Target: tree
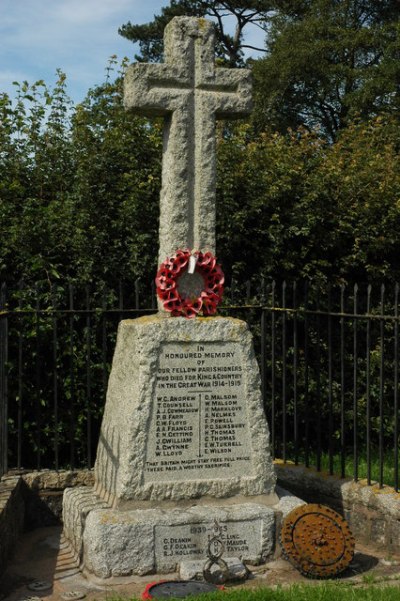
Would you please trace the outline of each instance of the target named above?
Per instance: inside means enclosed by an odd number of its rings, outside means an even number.
[[[162,126],[159,121],[149,122],[124,111],[120,76],[90,90],[84,102],[70,111],[65,89],[65,76],[61,75],[52,93],[41,81],[35,86],[21,85],[19,99],[13,104],[6,94],[0,97],[0,279],[13,283],[22,278],[27,282],[39,282],[48,290],[50,285],[67,281],[99,284],[114,289],[120,279],[131,282],[140,277],[148,287],[157,266],[159,196],[161,173]],[[218,124],[217,233],[217,252],[228,278],[233,274],[240,282],[250,278],[259,281],[260,276],[293,278],[304,277],[331,282],[383,279],[399,280],[400,180],[398,118],[380,116],[369,120],[354,120],[340,131],[334,144],[330,144],[319,135],[301,128],[280,134],[271,129],[255,135],[250,124],[242,122],[229,126]]]
[[[160,14],[155,16],[152,22],[142,25],[136,25],[129,22],[121,26],[119,34],[133,42],[138,42],[141,54],[135,56],[136,60],[146,62],[161,61],[163,49],[163,34],[165,27],[174,16],[181,16],[210,17],[216,22],[217,34],[217,56],[230,66],[237,66],[243,64],[243,49],[264,50],[264,48],[258,48],[245,44],[243,37],[245,28],[252,24],[265,30],[269,13],[273,4],[268,0],[171,0],[170,5],[162,8]],[[233,36],[227,32],[227,18],[233,19],[235,24]]]
[[[151,126],[144,118],[134,117],[125,111],[123,104],[122,81],[119,76],[115,81],[96,87],[89,92],[84,102],[77,107],[72,126],[72,140],[77,159],[73,193],[76,205],[77,228],[75,258],[77,277],[103,281],[115,288],[118,279],[131,281],[144,276],[149,282],[148,275],[156,270],[158,233],[159,195],[161,172],[161,151],[162,129],[160,122],[155,120]],[[80,257],[85,257],[85,262],[79,266]]]
[[[144,274],[152,273],[156,270],[159,189],[162,129],[157,121],[151,127],[147,121],[127,114],[123,107],[121,77],[90,90],[84,102],[72,109],[65,88],[65,75],[61,73],[54,91],[50,91],[42,81],[30,86],[25,82],[19,88],[19,97],[14,104],[7,95],[0,96],[0,232],[3,241],[0,251],[0,280],[15,282],[22,278],[28,283],[34,281],[50,285],[57,281],[85,281],[115,287],[119,279],[133,281]]]
[[[0,278],[16,280],[23,277],[48,280],[57,274],[58,255],[62,253],[61,248],[70,237],[68,213],[68,195],[70,183],[73,179],[73,160],[69,134],[71,102],[66,93],[66,76],[59,71],[56,86],[51,93],[42,80],[31,86],[26,82],[17,85],[17,98],[14,104],[6,93],[0,96],[0,215],[0,232],[3,241],[0,254]],[[56,220],[59,228],[54,228]]]
[[[261,277],[293,280],[304,278],[326,284],[385,281],[394,282],[400,280],[399,262],[400,244],[397,232],[400,227],[400,164],[397,120],[379,117],[367,122],[353,122],[341,131],[336,142],[331,145],[314,133],[303,129],[282,134],[270,131],[261,133],[256,137],[249,136],[250,125],[239,124],[230,139],[220,135],[218,145],[217,231],[218,255],[227,274],[233,274],[237,283],[251,279],[258,284]]]
[[[254,71],[257,91],[255,121],[261,130],[267,124],[282,131],[300,126],[320,129],[331,141],[349,121],[358,115],[364,118],[371,118],[385,111],[398,111],[400,107],[400,27],[398,19],[399,6],[397,0],[383,0],[379,3],[372,0],[304,0],[300,2],[287,0],[278,3],[278,9],[272,18],[267,43],[269,56],[254,63]]]

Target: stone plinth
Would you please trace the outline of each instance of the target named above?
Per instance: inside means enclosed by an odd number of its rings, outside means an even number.
[[[120,322],[95,468],[96,493],[113,507],[135,509],[144,501],[175,501],[202,497],[223,498],[235,496],[274,495],[275,477],[269,447],[269,436],[262,405],[259,371],[254,354],[251,335],[245,322],[230,318],[169,319],[155,316]]]
[[[274,506],[264,506],[262,497],[225,499],[219,502],[214,499],[203,500],[190,505],[170,507],[163,501],[158,508],[122,510],[105,508],[94,492],[86,488],[66,489],[64,497],[64,536],[69,541],[81,568],[100,579],[115,577],[175,572],[183,561],[194,560],[206,562],[208,541],[214,534],[214,520],[218,520],[222,533],[221,537],[225,547],[224,558],[235,557],[250,565],[256,565],[271,557],[275,549],[275,541],[282,516],[304,502],[279,490],[279,500]]]

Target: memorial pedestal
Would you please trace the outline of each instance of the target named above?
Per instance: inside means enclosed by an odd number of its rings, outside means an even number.
[[[259,563],[271,554],[274,546],[276,514],[281,510],[275,490],[275,476],[269,448],[269,434],[263,410],[258,366],[254,354],[251,334],[245,322],[230,318],[197,318],[193,320],[153,316],[120,322],[95,468],[95,491],[83,488],[66,490],[64,501],[64,532],[83,568],[101,578],[124,575],[174,571],[183,559],[206,559],[207,542],[216,518],[222,527],[227,556],[241,557],[246,562]]]
[[[230,318],[197,318],[193,320],[152,316],[121,322],[109,383],[105,410],[95,466],[96,493],[114,507],[136,508],[135,502],[145,500],[178,500],[206,496],[222,498],[239,494],[250,495],[270,494],[274,492],[275,478],[269,447],[269,436],[261,399],[259,371],[254,354],[251,335],[245,322]]]
[[[253,500],[240,498],[224,499],[225,504],[216,503],[213,499],[202,500],[187,507],[181,507],[178,502],[176,508],[164,508],[164,502],[159,508],[122,510],[107,508],[91,489],[81,487],[66,490],[64,497],[64,535],[73,550],[78,564],[85,573],[101,578],[139,576],[154,573],[163,574],[177,571],[181,563],[187,560],[197,560],[206,561],[208,541],[213,536],[214,520],[218,520],[222,533],[221,538],[225,548],[223,559],[239,558],[246,564],[257,565],[266,561],[274,553],[279,524],[283,516],[304,502],[299,499],[285,493],[274,506],[262,505],[259,497]]]

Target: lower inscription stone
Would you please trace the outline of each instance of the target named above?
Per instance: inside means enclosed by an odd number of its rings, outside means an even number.
[[[238,557],[247,563],[258,564],[271,555],[274,546],[275,532],[275,508],[249,503],[226,506],[214,506],[211,501],[208,506],[193,506],[187,509],[150,509],[121,511],[117,509],[106,509],[99,506],[89,513],[80,525],[78,519],[69,519],[79,531],[70,532],[67,528],[66,535],[69,541],[74,540],[76,556],[83,558],[84,567],[91,573],[101,578],[134,574],[142,575],[154,572],[165,573],[176,571],[183,559],[207,559],[207,546],[214,533],[214,521],[217,520],[221,528],[225,551],[224,556]],[[64,499],[64,513],[79,518],[81,512],[77,498],[82,499],[86,507],[90,500],[86,492],[83,496],[82,489],[68,489]],[[96,495],[92,492],[92,504],[96,504]]]
[[[213,523],[205,524],[200,523],[177,526],[156,526],[155,530],[156,550],[156,557],[159,563],[175,562],[175,564],[185,559],[205,558],[208,544],[213,535]],[[254,521],[226,522],[221,526],[221,539],[224,545],[225,555],[238,557],[257,558],[260,554],[263,524],[260,518]]]

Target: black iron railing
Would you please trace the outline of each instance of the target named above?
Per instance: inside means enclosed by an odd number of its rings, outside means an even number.
[[[362,477],[399,488],[398,467],[399,420],[398,391],[399,286],[366,286],[317,288],[308,284],[263,283],[255,289],[248,282],[240,290],[232,281],[226,295],[231,305],[220,308],[220,313],[245,318],[252,329],[261,369],[262,390],[271,436],[271,447],[275,457],[314,466],[342,476]],[[118,321],[156,311],[154,293],[137,282],[131,288],[120,284],[116,291],[92,289],[88,286],[38,286],[32,290],[20,285],[15,291],[2,286],[0,299],[0,474],[11,468],[27,469],[93,467],[98,435]]]
[[[376,479],[382,487],[384,482],[390,483],[398,490],[398,453],[399,431],[398,384],[398,284],[388,294],[383,285],[375,290],[370,285],[361,289],[356,285],[350,292],[343,287],[310,293],[309,287],[304,288],[300,305],[298,290],[295,284],[290,291],[292,297],[288,306],[288,289],[283,283],[279,305],[276,298],[276,286],[272,287],[271,307],[262,307],[262,343],[261,364],[263,376],[264,397],[271,430],[272,446],[277,457],[314,466],[342,476],[352,475],[356,481],[362,475],[369,483]]]

